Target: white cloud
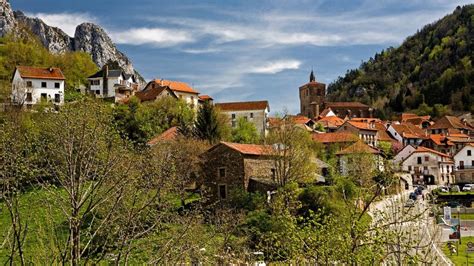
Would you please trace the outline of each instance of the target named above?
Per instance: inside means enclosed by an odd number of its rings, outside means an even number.
[[[166,47],[184,43],[194,42],[195,40],[192,35],[188,32],[183,30],[179,30],[159,28],[133,28],[128,30],[120,31],[111,31],[110,33],[111,37],[116,43],[134,45],[138,45],[149,44],[161,47]]]
[[[297,60],[278,60],[280,61],[275,61],[267,63],[263,65],[249,69],[248,73],[267,74],[275,74],[281,72],[285,70],[295,69],[299,69],[301,62]]]
[[[51,13],[52,14],[44,13],[38,13],[28,14],[28,13],[24,15],[31,17],[36,17],[41,19],[47,24],[51,26],[57,27],[61,29],[70,36],[74,36],[75,30],[78,25],[84,22],[88,22],[97,23],[99,19],[87,13],[55,13],[57,14]]]

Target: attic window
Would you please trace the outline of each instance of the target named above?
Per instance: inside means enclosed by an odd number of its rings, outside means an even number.
[[[55,88],[60,88],[60,83],[59,82],[55,82]]]
[[[47,88],[47,82],[41,82],[41,88]]]
[[[26,83],[26,87],[31,88],[32,86],[32,81],[27,81]]]
[[[467,150],[467,156],[471,156],[472,153],[471,150]]]
[[[219,178],[225,178],[226,176],[226,168],[224,167],[222,167],[218,169],[218,172]]]

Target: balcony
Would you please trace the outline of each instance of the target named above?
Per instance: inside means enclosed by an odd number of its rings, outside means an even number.
[[[457,170],[462,170],[467,169],[465,170],[474,169],[474,165],[461,165],[463,166],[459,166],[458,165]]]

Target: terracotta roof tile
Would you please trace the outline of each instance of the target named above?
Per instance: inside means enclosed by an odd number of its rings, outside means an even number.
[[[371,147],[362,141],[357,141],[357,142],[336,153],[337,155],[354,154],[366,153],[373,154],[378,154],[382,153],[378,150],[372,147]]]
[[[305,124],[311,121],[312,119],[309,118],[305,116],[301,115],[296,115],[298,116],[291,116],[292,122],[296,124]]]
[[[397,141],[391,137],[390,136],[387,131],[387,129],[383,123],[381,122],[377,122],[375,123],[374,123],[376,130],[377,128],[378,134],[378,140],[381,141]]]
[[[346,121],[346,122],[355,127],[359,129],[366,130],[377,131],[377,130],[373,124],[365,122],[360,122],[349,120],[350,121]]]
[[[48,68],[44,68],[25,66],[17,66],[16,68],[19,72],[21,77],[24,78],[45,79],[61,80],[65,80],[65,78],[62,72],[59,68],[54,67]]]
[[[441,134],[430,134],[429,138],[430,138],[433,142],[434,143],[439,146],[442,145],[450,145],[448,146],[454,145],[451,141],[447,140],[446,136],[445,136]]]
[[[473,128],[472,128],[468,125],[463,124],[461,120],[458,118],[454,116],[444,116],[438,120],[432,125],[428,128],[433,129],[447,129],[451,128],[456,129],[465,129],[474,130]]]
[[[425,131],[422,129],[410,123],[404,123],[400,124],[393,124],[391,125],[395,130],[398,134],[405,138],[414,138],[427,139],[428,137]]]
[[[208,100],[213,100],[213,98],[211,96],[207,95],[200,95],[198,96],[199,100],[205,101]]]
[[[177,98],[173,91],[171,91],[168,87],[162,86],[158,86],[160,87],[152,87],[146,90],[140,91],[135,93],[135,96],[140,99],[140,101],[144,102],[147,101],[152,101],[156,100],[156,98],[166,90],[168,90],[169,95],[173,96],[173,97]]]
[[[269,106],[268,101],[250,101],[248,102],[234,102],[220,103],[216,103],[215,106],[224,111],[234,111],[253,110],[263,110],[267,108],[269,109]]]
[[[152,81],[155,84],[159,86],[168,86],[171,90],[179,92],[182,92],[196,94],[200,94],[185,82],[166,80],[162,80],[156,79]]]
[[[226,142],[221,142],[221,144],[226,145],[226,146],[239,152],[246,155],[272,155],[273,151],[272,146],[268,145],[247,144],[234,143]]]
[[[332,143],[351,142],[357,142],[359,139],[355,134],[347,132],[336,132],[332,133],[322,133],[320,134],[316,133],[312,134],[312,138],[314,141],[326,144]]]
[[[416,153],[427,152],[436,154],[440,156],[450,158],[450,156],[448,154],[442,153],[432,149],[426,147],[420,146],[419,145],[413,153]]]
[[[156,136],[146,143],[151,146],[156,144],[162,141],[169,141],[174,140],[178,137],[179,133],[178,134],[178,129],[175,125],[174,127],[172,127],[160,134]]]
[[[318,120],[317,122],[321,124],[326,128],[337,128],[344,124],[344,120],[336,116],[327,116]]]

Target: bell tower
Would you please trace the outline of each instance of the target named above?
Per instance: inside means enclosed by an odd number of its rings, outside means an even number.
[[[311,70],[309,77],[309,82],[299,87],[300,109],[300,114],[308,117],[309,118],[315,118],[317,119],[321,111],[323,110],[324,106],[326,90],[326,85],[323,83],[316,82],[316,78],[313,70]]]

